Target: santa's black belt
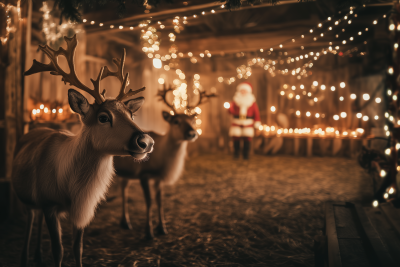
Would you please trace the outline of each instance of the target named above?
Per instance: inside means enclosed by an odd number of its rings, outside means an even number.
[[[254,117],[240,117],[236,115],[234,115],[233,118],[240,119],[238,118],[243,119],[254,119]]]

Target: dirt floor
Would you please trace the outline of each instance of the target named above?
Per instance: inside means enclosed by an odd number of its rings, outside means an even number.
[[[130,213],[133,231],[119,229],[121,199],[116,186],[110,189],[109,197],[119,196],[112,201],[103,204],[98,211],[94,220],[85,232],[83,259],[84,266],[256,266],[314,266],[313,237],[321,234],[324,217],[324,202],[329,201],[356,201],[369,204],[372,197],[372,188],[369,177],[358,165],[355,160],[340,158],[310,158],[282,156],[270,157],[254,155],[250,162],[233,161],[229,155],[220,154],[193,157],[188,161],[185,174],[175,186],[166,188],[165,201],[166,220],[169,234],[165,236],[156,236],[155,241],[146,241],[144,232],[145,216],[145,206],[141,189],[137,181],[133,182],[130,187]],[[24,222],[15,222],[5,230],[3,225],[0,246],[0,266],[18,266],[19,256],[23,242]],[[75,266],[71,249],[71,229],[66,221],[63,225],[64,261],[64,266]],[[45,228],[43,245],[45,266],[53,266],[48,233]],[[34,229],[31,250],[31,266],[35,266],[33,262],[33,252],[35,247],[36,229]],[[157,225],[156,216],[153,225]]]

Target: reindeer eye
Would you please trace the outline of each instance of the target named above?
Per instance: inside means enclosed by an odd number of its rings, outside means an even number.
[[[99,118],[98,117],[100,123],[105,123],[110,121],[108,116],[104,115],[100,115]]]
[[[178,125],[179,123],[179,121],[178,120],[175,120],[174,119],[173,124]]]

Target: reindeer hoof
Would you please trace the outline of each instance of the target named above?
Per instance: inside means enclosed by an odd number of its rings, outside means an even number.
[[[42,252],[37,250],[35,252],[34,261],[38,264],[36,265],[40,266],[42,262]]]
[[[154,240],[154,234],[152,233],[146,233],[146,240],[150,241],[153,240]]]
[[[126,222],[128,221],[122,219],[120,222],[120,226],[122,229],[131,230],[132,230],[132,226],[130,222]]]
[[[167,231],[165,226],[161,225],[158,225],[157,228],[157,233],[160,235],[164,235],[168,234],[168,231]]]

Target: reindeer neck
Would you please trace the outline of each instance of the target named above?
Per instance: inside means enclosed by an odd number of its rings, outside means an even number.
[[[81,131],[76,135],[71,137],[70,142],[65,143],[66,149],[70,150],[65,159],[66,167],[74,167],[77,172],[83,174],[82,176],[88,178],[92,176],[100,169],[102,164],[112,164],[112,160],[113,156],[103,152],[96,150],[91,140],[90,133],[87,129],[83,126]]]
[[[185,147],[186,148],[188,141],[184,140],[178,140],[174,138],[171,131],[168,131],[168,132],[164,137],[166,144],[164,145],[170,149],[174,150],[178,150],[183,147]]]

